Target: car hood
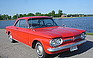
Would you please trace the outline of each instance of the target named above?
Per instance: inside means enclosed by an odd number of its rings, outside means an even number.
[[[66,37],[73,36],[83,33],[81,32],[85,32],[85,30],[76,29],[72,28],[65,27],[61,27],[55,26],[57,27],[53,27],[49,28],[51,27],[43,28],[39,28],[35,29],[35,31],[42,34],[46,36],[49,36],[54,38],[59,37]]]

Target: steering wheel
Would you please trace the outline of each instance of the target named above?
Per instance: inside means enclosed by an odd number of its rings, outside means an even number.
[[[52,26],[52,24],[51,23],[47,23],[46,26]]]

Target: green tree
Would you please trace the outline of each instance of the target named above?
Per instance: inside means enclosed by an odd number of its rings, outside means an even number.
[[[43,14],[43,16],[52,16],[48,14],[47,14]]]
[[[36,16],[41,16],[41,13],[40,12],[36,12],[35,15]]]
[[[48,16],[52,16],[52,15],[51,11],[49,14],[48,12]]]
[[[24,14],[23,13],[23,17],[26,17],[28,15]]]
[[[23,17],[23,15],[21,14],[19,14],[19,17]]]
[[[34,14],[32,13],[28,13],[27,16],[34,16]]]
[[[56,11],[52,10],[51,14],[54,18],[55,16],[55,12]]]
[[[59,17],[59,15],[57,14],[55,14],[55,17]]]
[[[8,16],[9,21],[11,18],[11,16]]]
[[[8,20],[8,15],[4,14],[3,16],[2,14],[2,19],[4,20]]]
[[[1,13],[0,16],[0,20],[2,20],[3,19]]]
[[[61,17],[62,13],[63,15],[62,11],[63,10],[58,10],[58,16]]]
[[[14,14],[13,19],[17,19],[17,15],[15,15]]]

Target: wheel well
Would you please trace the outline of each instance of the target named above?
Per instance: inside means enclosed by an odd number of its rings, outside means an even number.
[[[10,31],[8,31],[8,36],[10,33]]]
[[[32,44],[32,48],[35,49],[35,46],[38,41],[39,40],[34,40]]]

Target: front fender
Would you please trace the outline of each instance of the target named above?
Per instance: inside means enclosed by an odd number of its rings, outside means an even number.
[[[51,47],[50,44],[50,40],[52,39],[42,38],[35,38],[31,43],[31,47],[33,44],[33,43],[35,40],[41,42],[41,43],[43,46],[45,52],[47,53],[47,49]]]
[[[32,42],[33,45],[33,43],[35,40],[41,42],[43,46],[47,46],[45,45],[50,46],[50,40],[52,39],[40,38],[35,38]],[[32,45],[31,45],[31,46],[32,46]]]

